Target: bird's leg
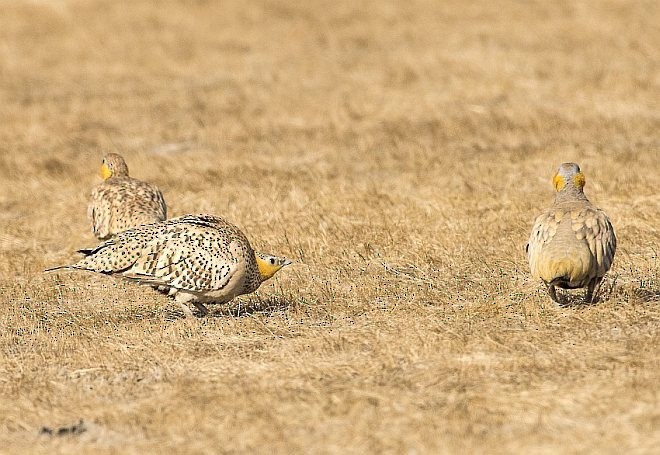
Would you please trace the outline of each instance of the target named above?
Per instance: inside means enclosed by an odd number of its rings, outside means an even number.
[[[158,285],[154,285],[156,286],[152,286],[153,289],[162,294],[169,294],[170,290],[170,288],[166,286]]]
[[[209,311],[202,303],[198,302],[193,302],[193,303],[197,309],[201,312],[201,316],[206,316],[209,312]]]
[[[585,296],[585,303],[593,303],[597,296],[599,292],[602,281],[602,277],[598,278],[595,278],[588,284],[587,289]]]
[[[184,302],[177,302],[180,306],[183,311],[186,318],[195,318],[195,317],[192,311],[188,305]]]
[[[593,302],[593,296],[595,285],[595,280],[591,280],[588,284],[584,299],[585,304],[589,304]]]
[[[560,303],[556,293],[555,285],[549,284],[548,287],[548,292],[551,298],[554,302],[558,304]]]
[[[186,318],[195,318],[195,317],[190,308],[187,304],[192,301],[196,296],[193,294],[181,292],[177,292],[174,299],[177,304],[182,308]],[[195,302],[194,302],[197,307]]]

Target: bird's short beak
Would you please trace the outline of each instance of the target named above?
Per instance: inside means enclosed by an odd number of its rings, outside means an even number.
[[[293,264],[293,261],[288,259],[285,259],[285,260],[282,266],[283,267]]]

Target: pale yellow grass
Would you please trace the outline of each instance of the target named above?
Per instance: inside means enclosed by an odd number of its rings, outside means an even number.
[[[660,447],[660,266],[659,35],[657,2],[451,2],[323,2],[198,2],[2,1],[0,9],[0,452],[139,453],[147,452],[462,453],[656,453]],[[75,249],[95,244],[85,217],[85,204],[104,151],[123,153],[134,176],[156,183],[163,190],[172,216],[200,212],[222,215],[245,229],[256,248],[297,260],[252,296],[241,298],[198,322],[187,321],[169,299],[149,289],[87,273],[42,273],[45,268],[75,260]],[[552,202],[551,174],[558,162],[578,161],[587,176],[587,196],[611,215],[620,246],[600,304],[556,309],[540,285],[530,279],[523,250],[534,216]],[[82,418],[87,431],[77,436],[43,436],[39,429],[71,426]]]

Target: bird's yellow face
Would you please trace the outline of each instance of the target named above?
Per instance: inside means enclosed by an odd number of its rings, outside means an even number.
[[[553,185],[556,191],[558,192],[562,190],[566,184],[564,178],[558,173],[554,175],[553,180]]]
[[[563,163],[559,168],[553,177],[553,186],[557,192],[562,191],[566,186],[568,182],[574,187],[580,190],[582,190],[585,184],[585,177],[576,163]]]
[[[112,176],[112,171],[104,161],[103,163],[100,170],[100,174],[103,180],[106,180]]]
[[[573,182],[574,186],[580,189],[584,188],[585,182],[585,177],[583,173],[579,171],[573,178]]]
[[[262,281],[265,281],[272,277],[275,273],[284,267],[291,264],[293,262],[285,258],[259,253],[255,253],[256,262],[258,266]]]
[[[108,153],[103,157],[102,164],[100,171],[100,175],[104,181],[112,177],[128,177],[129,175],[128,168],[122,156],[115,153]]]

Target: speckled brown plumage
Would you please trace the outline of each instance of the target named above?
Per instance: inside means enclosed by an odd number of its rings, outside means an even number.
[[[186,215],[158,223],[141,226],[127,230],[91,249],[79,250],[86,256],[73,265],[61,267],[91,271],[111,275],[117,275],[129,280],[158,287],[167,290],[184,309],[191,313],[185,303],[191,302],[205,315],[207,311],[203,303],[225,303],[237,296],[255,291],[262,283],[277,271],[292,262],[286,259],[254,252],[247,238],[237,227],[221,218],[210,215]]]
[[[122,157],[118,154],[110,153],[104,157],[102,171],[102,175],[105,180],[93,189],[88,207],[88,215],[94,235],[101,240],[133,227],[165,220],[167,213],[166,205],[161,191],[154,185],[132,178],[128,174],[128,168]]]
[[[536,218],[527,248],[528,258],[532,275],[546,284],[551,298],[558,303],[555,287],[560,287],[566,289],[587,288],[585,300],[591,302],[600,283],[612,264],[616,248],[616,237],[611,222],[605,213],[591,204],[583,193],[584,177],[578,165],[573,163],[564,163],[559,168],[553,180],[557,191],[555,202],[551,208]]]

